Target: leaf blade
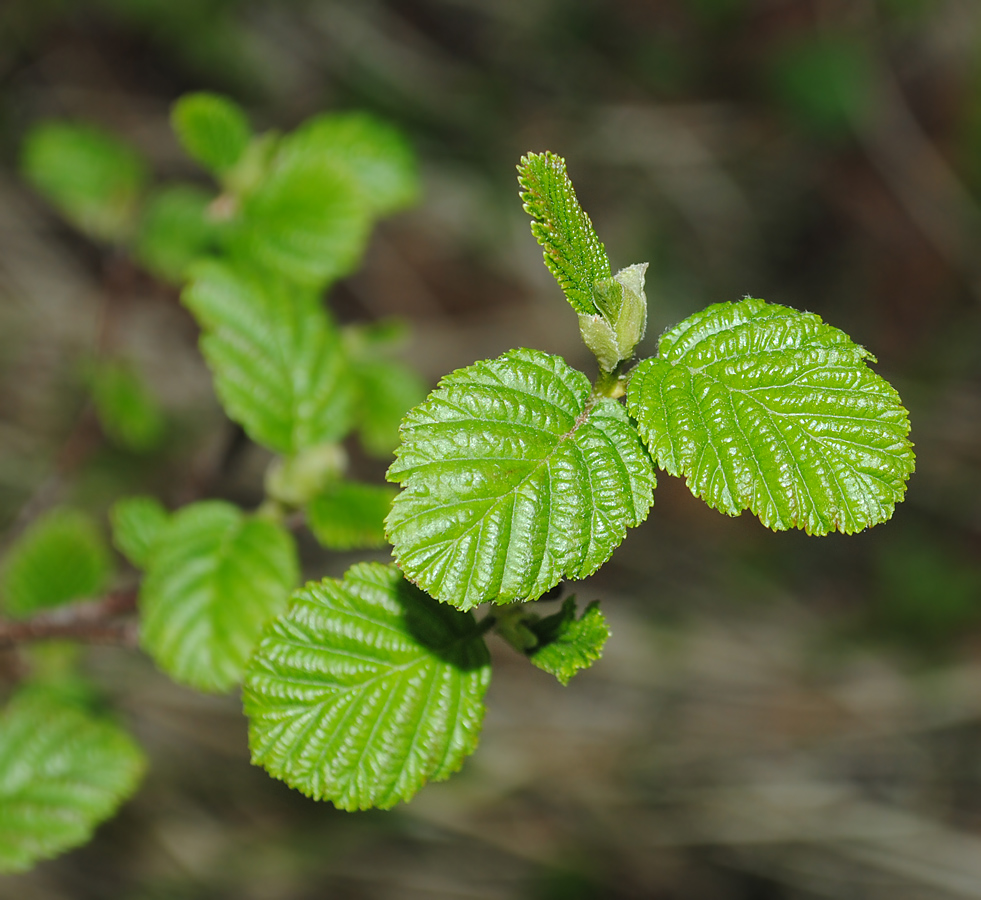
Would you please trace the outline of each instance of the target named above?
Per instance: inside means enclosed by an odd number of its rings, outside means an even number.
[[[818,536],[836,530],[851,534],[889,518],[902,497],[914,464],[907,413],[896,391],[865,364],[872,355],[815,315],[749,298],[734,304],[716,304],[686,320],[662,336],[658,357],[642,362],[632,374],[627,405],[658,464],[668,472],[685,476],[693,493],[724,513],[735,516],[747,508],[774,531],[796,526]]]
[[[343,809],[388,808],[411,797],[426,782],[446,779],[476,747],[484,711],[482,699],[490,678],[489,655],[471,616],[439,604],[406,582],[394,567],[365,562],[350,569],[343,580],[329,579],[298,589],[288,611],[270,626],[251,660],[243,694],[254,762],[314,799],[326,799]]]
[[[173,106],[171,113],[172,126],[184,150],[196,161],[210,171],[220,175],[232,168],[242,158],[251,137],[251,130],[245,113],[238,105],[225,96],[208,92],[197,92],[183,95]]]
[[[653,500],[653,467],[622,407],[613,399],[591,396],[588,380],[558,357],[525,348],[460,370],[444,378],[426,402],[409,413],[402,427],[402,441],[387,477],[403,486],[386,523],[397,561],[408,577],[438,599],[467,610],[486,600],[500,603],[536,599],[564,578],[584,578],[607,560],[628,530],[645,519]]]

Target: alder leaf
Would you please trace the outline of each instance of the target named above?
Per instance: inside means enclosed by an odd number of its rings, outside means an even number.
[[[310,527],[319,542],[329,549],[339,551],[363,548],[377,548],[386,545],[384,523],[396,494],[395,490],[386,486],[347,481],[339,481],[329,485],[313,499],[307,508],[307,516]]]
[[[36,126],[26,138],[22,156],[22,168],[27,180],[59,210],[69,221],[83,232],[99,240],[122,243],[132,231],[138,200],[147,178],[146,164],[137,152],[114,136],[90,125],[61,122],[48,122]]]
[[[658,357],[644,361],[633,371],[628,390],[628,407],[659,466],[672,474],[685,476],[692,493],[729,516],[749,509],[774,531],[796,527],[819,536],[835,530],[850,534],[889,519],[915,466],[907,413],[895,389],[868,367],[871,354],[841,331],[823,323],[819,316],[748,298],[737,303],[714,304],[662,335]]]
[[[387,477],[403,486],[386,523],[397,561],[407,577],[436,598],[465,610],[487,600],[501,603],[538,598],[564,578],[576,579],[591,574],[608,559],[630,526],[641,524],[650,509],[655,479],[652,464],[622,406],[609,398],[591,396],[588,379],[559,358],[536,350],[520,349],[447,375],[426,402],[409,412],[401,431],[402,442]]]
[[[145,756],[129,735],[110,721],[94,717],[72,704],[36,690],[22,691],[0,715],[0,872],[23,872],[35,863],[87,842],[96,826],[114,813],[118,806],[136,790],[145,768]]]
[[[243,514],[236,506],[220,501],[204,501],[184,507],[172,516],[155,542],[139,598],[141,646],[176,681],[204,691],[225,692],[240,680],[247,661],[266,623],[282,611],[299,574],[293,537],[275,523]]]
[[[573,308],[581,315],[591,315],[603,312],[596,304],[594,293],[598,281],[614,292],[623,287],[611,283],[611,268],[604,246],[598,237],[589,217],[581,207],[567,173],[565,159],[548,152],[541,154],[531,153],[523,157],[518,168],[523,208],[532,218],[531,231],[542,248],[545,264],[556,279]]]
[[[484,713],[483,697],[491,677],[488,651],[473,617],[438,603],[405,581],[395,567],[366,562],[350,568],[343,580],[327,579],[296,590],[287,612],[270,624],[249,664],[243,691],[253,762],[310,797],[329,800],[341,809],[389,808],[413,795],[428,781],[442,781],[461,767],[464,758],[475,750]]]
[[[166,423],[157,399],[150,390],[138,369],[128,361],[120,359],[96,359],[89,364],[86,377],[99,423],[106,437],[118,446],[137,453],[150,451],[159,444],[164,435]]]
[[[208,261],[195,266],[181,300],[196,317],[204,332],[201,341],[202,351],[215,376],[216,391],[229,417],[241,424],[254,441],[285,455],[293,455],[304,449],[343,437],[352,425],[354,393],[347,372],[340,337],[316,295],[279,279],[262,278],[224,263]]]
[[[577,619],[575,596],[566,599],[558,613],[527,625],[540,642],[528,654],[530,661],[537,667],[555,676],[565,686],[579,670],[588,668],[601,657],[603,648],[611,633],[597,601],[591,602]]]
[[[135,249],[140,262],[158,277],[175,284],[182,284],[192,263],[217,247],[220,227],[209,215],[209,207],[215,197],[198,187],[180,184],[160,189],[150,197],[143,211]]]
[[[360,398],[358,409],[357,433],[365,450],[374,457],[385,459],[390,457],[398,443],[400,425],[408,410],[423,401],[427,393],[426,384],[418,374],[407,366],[397,361],[386,359],[377,359],[372,362],[351,363]]]
[[[114,546],[135,566],[144,569],[148,566],[153,551],[171,516],[160,502],[154,498],[146,496],[135,496],[122,499],[116,502],[110,511],[110,520],[112,527]]]
[[[194,159],[210,171],[219,174],[226,172],[239,161],[250,141],[251,129],[244,111],[227,97],[207,92],[197,92],[184,95],[174,104],[171,115],[172,126],[185,151]]]
[[[66,508],[57,508],[37,519],[8,551],[0,578],[0,591],[4,610],[8,615],[19,618],[40,610],[65,604],[75,600],[96,598],[105,588],[111,572],[110,556],[101,532],[93,519],[82,511]]]

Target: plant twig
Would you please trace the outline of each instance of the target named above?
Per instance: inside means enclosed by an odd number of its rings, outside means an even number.
[[[23,621],[0,620],[0,650],[15,648],[21,644],[37,641],[55,639],[68,639],[84,643],[111,644],[132,647],[137,645],[137,626],[135,620],[123,617],[135,611],[137,592],[136,587],[113,592],[102,599],[78,603],[50,611],[43,612]]]

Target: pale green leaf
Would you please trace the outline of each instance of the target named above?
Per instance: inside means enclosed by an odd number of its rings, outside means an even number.
[[[24,872],[39,860],[47,859],[88,841],[97,825],[114,814],[119,805],[136,790],[146,765],[143,753],[128,734],[111,722],[95,717],[70,704],[37,691],[23,692],[0,714],[0,872]]]
[[[397,492],[390,487],[349,481],[338,481],[329,485],[312,500],[307,509],[307,516],[310,527],[319,542],[329,549],[340,551],[363,548],[377,548],[386,545],[384,522]]]
[[[124,241],[131,233],[138,200],[147,176],[145,164],[137,152],[117,138],[90,125],[56,122],[37,125],[28,135],[22,152],[22,169],[28,181],[57,208],[73,225],[94,238],[112,242]]]
[[[116,445],[137,452],[149,451],[159,444],[164,435],[165,421],[160,406],[139,372],[132,364],[118,359],[92,360],[86,375],[96,414],[104,434]]]
[[[267,629],[249,665],[243,695],[253,761],[307,796],[329,800],[342,809],[388,808],[414,795],[426,782],[447,779],[476,747],[484,712],[483,697],[491,677],[488,652],[472,616],[438,603],[406,582],[395,567],[361,563],[348,571],[343,580],[326,579],[297,590],[287,612]]]
[[[217,223],[212,220],[208,211],[214,196],[192,185],[176,185],[160,189],[150,198],[143,212],[135,250],[140,262],[154,274],[171,283],[180,284],[184,281],[189,267],[196,259],[208,255],[217,245],[219,229]]]
[[[579,670],[588,668],[601,657],[603,648],[610,632],[597,601],[591,602],[577,620],[575,597],[568,597],[559,612],[528,625],[539,641],[537,646],[529,652],[529,659],[537,667],[555,676],[565,686]]]
[[[226,172],[240,160],[251,138],[251,130],[246,115],[238,105],[226,97],[206,92],[198,92],[183,96],[174,104],[171,115],[172,126],[186,152],[210,171],[219,174]]]
[[[598,281],[617,297],[622,294],[622,285],[612,282],[610,264],[604,247],[596,233],[589,217],[580,206],[571,181],[567,176],[565,159],[548,152],[542,154],[530,153],[521,159],[518,179],[525,211],[532,217],[531,231],[542,248],[545,264],[556,279],[570,303],[579,314],[588,315],[605,312],[598,306],[595,295]]]
[[[386,215],[411,205],[418,197],[420,189],[416,160],[413,151],[403,135],[391,125],[364,112],[322,114],[305,122],[289,139],[295,151],[327,159],[345,169],[356,183],[375,216]]]
[[[277,524],[243,514],[236,506],[220,501],[206,501],[184,507],[173,515],[155,542],[139,598],[141,646],[176,681],[204,691],[226,691],[241,679],[244,667],[266,623],[281,612],[296,581],[298,566],[293,538]]]
[[[506,602],[536,599],[564,578],[583,578],[604,564],[629,528],[644,521],[651,505],[654,476],[652,464],[622,406],[609,398],[591,396],[588,379],[559,358],[539,351],[523,349],[457,371],[444,378],[426,402],[409,413],[401,430],[402,442],[387,478],[404,485],[386,522],[396,558],[407,577],[438,599],[466,610],[484,601]]]
[[[314,288],[320,288],[354,269],[364,250],[369,232],[371,209],[347,166],[327,156],[309,153],[301,140],[292,135],[282,139],[273,162],[255,190],[243,202],[243,222],[233,248],[241,258],[252,260],[293,281]]]
[[[693,494],[730,516],[748,508],[774,531],[795,527],[820,536],[836,529],[849,534],[888,519],[902,497],[914,464],[908,416],[896,391],[865,364],[874,357],[839,330],[823,323],[819,317],[752,298],[737,303],[712,305],[662,335],[658,357],[642,362],[631,376],[627,404],[657,463],[671,474],[684,475]]]
[[[110,521],[112,526],[113,542],[117,548],[133,565],[145,569],[148,565],[155,546],[169,520],[170,515],[160,502],[151,497],[137,496],[122,499],[116,502],[110,511]]]
[[[81,599],[94,599],[105,589],[111,570],[111,562],[108,549],[96,523],[84,512],[66,508],[58,508],[46,514],[33,523],[8,551],[0,578],[4,611],[11,616],[22,617],[41,609],[53,607]]]
[[[223,263],[209,262],[195,266],[182,299],[204,330],[200,346],[215,376],[216,391],[229,417],[241,424],[253,440],[285,455],[343,437],[352,425],[354,395],[338,334],[317,297],[287,282],[254,276]]]

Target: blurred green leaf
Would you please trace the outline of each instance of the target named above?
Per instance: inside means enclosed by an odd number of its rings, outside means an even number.
[[[114,544],[133,565],[145,569],[149,564],[153,550],[170,518],[170,514],[154,497],[136,496],[121,499],[114,504],[110,512]]]
[[[75,706],[38,691],[27,691],[14,698],[0,717],[0,872],[23,872],[39,860],[46,859],[86,842],[100,822],[106,819],[136,790],[147,763],[141,750],[127,733],[111,722],[94,717]]]
[[[91,237],[110,242],[123,242],[130,237],[134,226],[137,204],[147,178],[145,163],[137,152],[117,138],[90,125],[49,122],[34,127],[24,142],[21,165],[27,180],[59,210],[72,224]]]
[[[215,376],[216,390],[228,415],[243,426],[252,439],[286,456],[343,437],[352,425],[354,394],[339,335],[316,295],[277,279],[261,278],[223,263],[209,262],[195,266],[181,299],[196,317],[203,330],[201,348]]]
[[[560,612],[527,625],[540,642],[528,655],[531,662],[537,667],[555,676],[565,686],[579,670],[588,668],[601,657],[603,648],[610,632],[597,601],[591,602],[577,620],[575,597],[569,597],[564,602]]]
[[[182,96],[173,106],[171,114],[171,123],[185,151],[208,170],[218,175],[222,175],[233,167],[242,156],[251,138],[251,129],[247,118],[242,108],[225,96],[206,92],[197,92]]]
[[[105,435],[118,446],[137,452],[144,452],[152,449],[160,443],[165,430],[165,421],[159,406],[139,372],[130,363],[117,359],[93,360],[88,367],[87,378],[98,420]]]
[[[340,481],[329,485],[311,501],[307,509],[308,521],[311,529],[319,542],[329,549],[339,551],[355,549],[384,547],[386,543],[384,523],[397,491],[391,487],[348,481]]]
[[[163,188],[153,194],[145,207],[135,249],[140,262],[158,277],[175,284],[182,284],[186,277],[189,266],[197,259],[208,254],[216,246],[220,229],[207,213],[213,198],[211,194],[191,185],[176,185]]]
[[[373,215],[381,216],[395,212],[414,203],[419,196],[420,188],[417,162],[411,147],[403,135],[393,126],[365,112],[327,114],[315,117],[304,123],[288,140],[293,152],[329,160],[346,170],[357,184]]]
[[[58,508],[37,519],[8,551],[0,578],[5,612],[14,617],[24,617],[38,610],[58,606],[75,600],[95,598],[104,590],[111,573],[110,555],[98,526],[87,514],[69,508]]]
[[[276,523],[244,515],[236,506],[220,501],[203,501],[182,508],[172,516],[156,539],[139,597],[141,646],[173,680],[204,691],[225,692],[241,679],[245,665],[266,623],[282,611],[299,574],[293,538]]]
[[[352,567],[342,580],[328,579],[299,589],[286,612],[267,629],[248,667],[243,697],[254,763],[314,799],[328,799],[341,809],[389,808],[415,794],[425,782],[447,779],[476,747],[484,713],[483,698],[491,676],[488,651],[472,616],[436,602],[406,581],[395,567],[369,563]]]

